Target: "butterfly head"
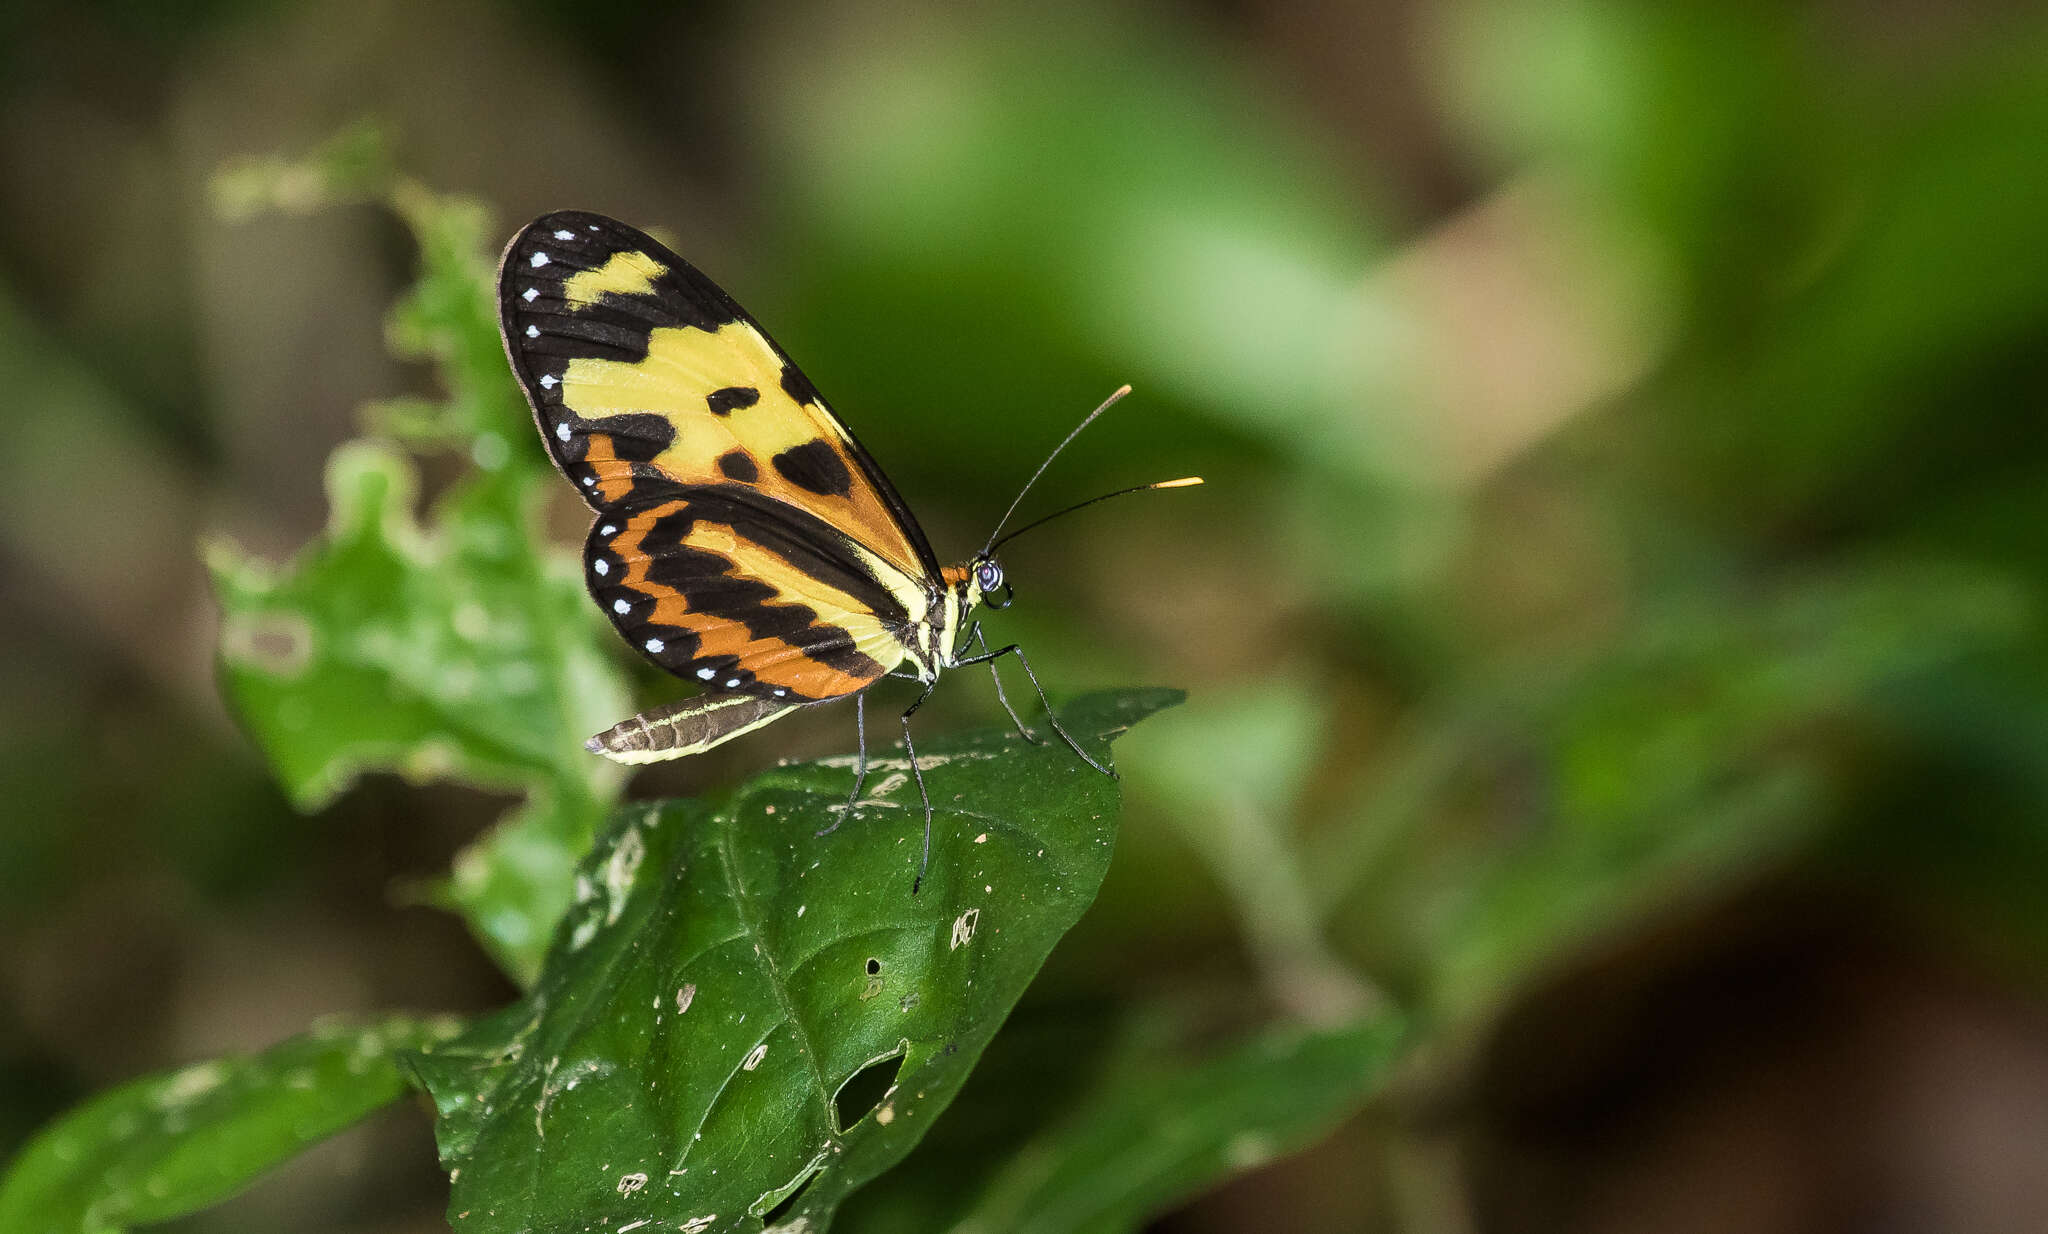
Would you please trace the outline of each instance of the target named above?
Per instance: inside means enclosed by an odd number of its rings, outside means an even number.
[[[991,555],[986,553],[977,557],[969,572],[969,582],[974,594],[967,607],[971,608],[974,603],[986,603],[990,608],[998,610],[1008,608],[1014,599],[1014,589],[1006,580],[1001,564]]]

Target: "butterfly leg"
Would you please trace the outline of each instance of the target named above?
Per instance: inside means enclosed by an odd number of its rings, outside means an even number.
[[[913,747],[910,722],[912,717],[930,695],[936,682],[935,676],[900,718],[906,755],[919,791],[924,813],[924,826],[923,845],[918,873],[913,883],[912,894],[916,895],[928,870],[933,816],[932,804]]]
[[[1044,744],[1045,740],[1032,732],[1023,722],[1007,698],[1001,678],[993,657],[987,660],[999,701],[1012,720],[1020,736],[1032,744]],[[988,653],[989,645],[978,619],[970,624],[969,633],[964,645],[979,647],[982,653]]]
[[[1112,779],[1120,779],[1117,773],[1096,760],[1071,736],[1059,721],[1044,691],[1021,648],[1013,643],[995,651],[957,658],[953,666],[993,662],[1005,655],[1015,655],[1037,694],[1045,711],[1048,721],[1054,732],[1075,754],[1096,771]]]
[[[853,789],[840,815],[831,825],[814,833],[815,837],[823,837],[837,830],[854,809],[860,797],[868,770],[868,762],[864,722],[865,691],[855,695],[856,709],[856,724],[858,751]]]

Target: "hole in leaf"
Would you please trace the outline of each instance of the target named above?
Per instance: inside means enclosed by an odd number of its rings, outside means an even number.
[[[871,957],[867,959],[865,967],[868,975],[872,976],[877,975],[881,972],[882,964],[878,958]]]
[[[837,1129],[842,1134],[874,1110],[885,1098],[895,1082],[909,1044],[905,1040],[891,1052],[868,1062],[841,1085],[835,1095],[834,1100]]]
[[[786,1194],[760,1215],[764,1228],[777,1226],[792,1212],[804,1194],[822,1173],[821,1163],[815,1160],[795,1179],[789,1184],[785,1184]],[[773,1196],[776,1192],[769,1192],[756,1201],[756,1208]]]

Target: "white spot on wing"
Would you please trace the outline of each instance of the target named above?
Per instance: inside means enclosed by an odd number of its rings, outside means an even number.
[[[600,534],[609,536],[615,533],[617,529],[613,524],[605,524],[600,529]]]
[[[531,265],[535,268],[539,268],[548,264],[550,259],[547,253],[536,251],[531,258]]]
[[[573,233],[565,229],[555,231],[553,234],[555,239],[566,241],[574,238]]]
[[[582,480],[584,487],[594,487],[596,483],[595,476],[585,476]]]
[[[644,646],[650,654],[659,654],[665,650],[665,643],[660,638],[651,638],[645,641]]]
[[[545,388],[551,389],[557,384],[559,379],[552,374],[548,374],[539,378],[539,384]]]
[[[739,678],[736,677],[727,679],[725,683],[725,688],[737,688],[741,683]]]
[[[527,337],[532,338],[537,338],[540,333],[537,326],[529,324],[525,332]]]
[[[615,600],[613,606],[615,612],[621,615],[628,613],[630,609],[630,602],[623,598]]]
[[[593,559],[592,566],[592,571],[601,576],[608,575],[610,567],[608,561],[602,558]]]
[[[530,287],[523,294],[523,298],[526,302],[530,303],[538,297],[539,293],[538,289]]]
[[[787,692],[784,688],[775,688],[772,694],[776,697],[782,697],[786,696]]]
[[[570,440],[571,434],[571,429],[567,422],[562,422],[557,424],[555,432],[558,439],[565,443]]]
[[[698,669],[696,674],[699,678],[707,681],[712,679],[715,675],[715,670],[708,667]]]

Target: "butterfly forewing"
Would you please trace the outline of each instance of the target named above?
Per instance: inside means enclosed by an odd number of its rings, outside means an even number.
[[[511,241],[500,272],[501,323],[507,351],[552,456],[598,514],[585,547],[586,575],[593,597],[634,648],[655,663],[720,695],[740,695],[790,705],[844,696],[864,688],[910,656],[939,573],[921,532],[876,466],[767,335],[718,287],[648,236],[603,216],[565,211],[536,220]],[[684,741],[672,716],[663,732],[680,753],[740,712],[714,707]]]
[[[511,364],[529,396],[551,454],[595,508],[667,485],[742,484],[810,514],[854,538],[908,576],[934,579],[939,569],[924,536],[887,480],[802,374],[747,314],[712,282],[652,238],[615,220],[579,212],[559,212],[530,223],[509,245],[500,275],[501,318]]]

